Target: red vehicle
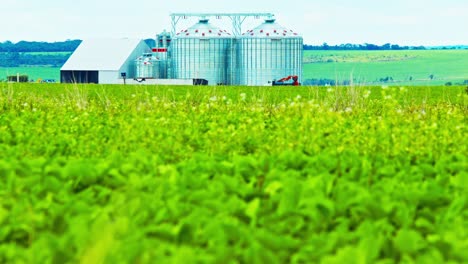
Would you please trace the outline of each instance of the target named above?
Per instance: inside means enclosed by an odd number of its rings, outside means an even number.
[[[290,75],[290,76],[285,77],[278,80],[272,82],[273,87],[274,86],[285,85],[295,86],[299,86],[300,84],[298,81],[298,76],[294,75]]]

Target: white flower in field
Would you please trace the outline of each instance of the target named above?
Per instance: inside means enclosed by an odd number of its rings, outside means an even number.
[[[227,99],[227,97],[226,96],[222,96],[222,101],[226,101]]]
[[[27,107],[28,105],[28,103],[26,102],[22,104],[24,105],[22,106]]]
[[[133,98],[137,96],[134,94],[132,94],[131,97],[133,97]]]
[[[366,98],[368,98],[370,96],[371,92],[372,91],[368,90],[364,93],[363,97]]]
[[[396,112],[399,114],[403,113],[402,112],[402,110],[403,109],[400,108],[396,109]]]
[[[384,90],[388,89],[388,86],[387,85],[383,85],[380,87]]]
[[[217,101],[218,97],[217,99],[217,96],[213,96],[209,98],[209,100],[214,102]]]
[[[245,93],[241,93],[240,96],[241,100],[244,101],[246,100],[246,94]]]
[[[333,91],[333,89],[331,88],[327,88],[327,92],[329,93]]]
[[[420,113],[422,114],[420,115],[426,115],[426,112],[423,108]]]
[[[35,112],[38,110],[35,108],[33,108],[32,111]]]
[[[302,98],[301,95],[297,95],[296,98],[298,100],[300,100]]]
[[[352,108],[350,107],[346,107],[345,110],[345,112],[349,112],[347,113],[352,112]]]

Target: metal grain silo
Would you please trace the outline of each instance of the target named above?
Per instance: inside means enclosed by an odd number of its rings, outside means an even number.
[[[172,77],[178,79],[203,79],[207,80],[209,85],[224,84],[230,84],[227,72],[230,62],[228,54],[233,42],[233,38],[229,33],[210,24],[207,19],[201,19],[198,23],[191,27],[178,33],[174,37],[170,47],[172,56]]]
[[[160,78],[160,70],[159,72],[160,64],[160,60],[156,57],[151,54],[153,53],[144,53],[142,56],[138,57],[135,61],[136,69],[135,78],[139,79],[142,78]]]
[[[302,79],[303,38],[299,35],[291,30],[289,30],[276,23],[274,19],[267,19],[264,23],[254,29],[242,34],[237,41],[237,70],[239,79],[237,84],[244,85],[271,85],[272,81],[293,75],[297,75],[300,83]]]

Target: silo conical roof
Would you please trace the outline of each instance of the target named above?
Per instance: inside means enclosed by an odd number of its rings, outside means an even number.
[[[209,23],[208,19],[200,19],[199,22],[187,29],[183,30],[176,34],[177,39],[178,38],[205,38],[203,37],[210,38],[230,38],[232,37],[230,33],[225,30],[223,30]]]
[[[301,36],[297,33],[292,30],[288,29],[277,23],[275,19],[266,19],[264,23],[263,23],[257,27],[242,34],[243,37],[254,38],[300,38]]]

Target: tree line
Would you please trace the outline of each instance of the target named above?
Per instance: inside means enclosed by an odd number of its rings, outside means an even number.
[[[0,42],[0,52],[73,52],[83,40],[67,40],[60,42],[51,42],[21,41],[13,44],[11,41]],[[431,47],[419,46],[402,46],[395,44],[388,43],[381,45],[367,43],[361,44],[350,44],[350,43],[335,45],[330,45],[325,42],[321,45],[313,45],[303,44],[304,50],[409,50],[440,49],[467,49],[468,46]],[[145,39],[146,43],[151,46],[154,46],[154,39]]]
[[[6,41],[0,44],[0,52],[73,52],[82,41],[80,40],[66,40],[68,41],[56,42],[37,42],[21,41],[13,44],[11,41]],[[303,45],[304,50],[406,50],[410,49],[417,50],[427,49],[423,46],[402,46],[395,44],[388,43],[381,45],[367,43],[363,44],[350,44],[328,45],[326,42],[321,45]],[[146,41],[149,45],[154,44],[154,40],[148,39]]]
[[[352,44],[348,43],[346,44],[332,45],[328,45],[326,42],[321,45],[310,45],[304,44],[304,50],[424,50],[427,48],[424,46],[402,46],[395,44],[388,43],[381,45],[372,44],[368,43],[362,44]]]
[[[12,43],[11,41],[7,41],[0,43],[0,52],[73,52],[78,46],[82,41],[80,40],[66,40],[68,41],[56,42],[40,42],[32,41],[34,42],[24,41],[20,41],[16,43]]]
[[[53,52],[42,54],[38,54],[23,52],[0,52],[0,67],[8,67],[31,66],[42,66],[61,67],[68,59],[72,52]]]
[[[10,41],[0,42],[0,67],[16,67],[24,65],[40,65],[58,67],[62,66],[71,54],[80,44],[83,40],[68,40],[60,42],[48,42],[26,41],[21,41],[14,43]],[[387,43],[382,45],[368,44],[370,43],[360,44],[350,44],[328,45],[326,42],[321,45],[303,45],[304,50],[423,50],[427,48],[423,46],[402,46],[395,44]],[[154,39],[145,39],[146,43],[151,46],[154,46]],[[44,54],[39,53],[35,54],[30,52],[44,52]]]
[[[0,43],[0,67],[12,67],[36,65],[57,67],[61,67],[67,60],[71,54],[78,46],[81,42],[81,40],[68,40],[66,41],[49,43],[51,42],[21,41],[13,44],[11,41],[7,41]],[[32,52],[38,52],[36,54]]]

